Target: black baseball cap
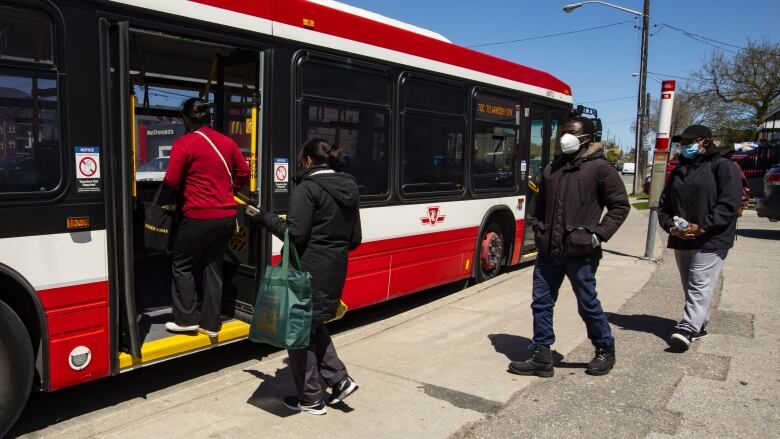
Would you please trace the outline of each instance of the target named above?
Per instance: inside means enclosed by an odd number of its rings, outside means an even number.
[[[712,138],[711,130],[707,127],[703,125],[691,125],[686,128],[681,134],[676,135],[671,138],[672,142],[679,142],[689,140],[693,140],[701,138]]]

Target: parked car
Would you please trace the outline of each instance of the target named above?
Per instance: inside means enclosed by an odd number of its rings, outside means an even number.
[[[780,220],[780,164],[778,164],[768,170],[764,176],[763,198],[757,200],[756,210],[759,217],[766,217],[772,221],[776,221]]]
[[[156,157],[139,168],[136,174],[136,181],[146,181],[161,182],[165,175],[168,166],[169,158],[167,157]]]
[[[623,175],[628,174],[634,174],[635,172],[635,163],[624,163],[622,167],[621,172]]]

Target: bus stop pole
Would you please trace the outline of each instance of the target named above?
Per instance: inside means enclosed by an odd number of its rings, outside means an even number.
[[[658,224],[658,209],[659,199],[665,185],[666,168],[670,152],[670,131],[675,89],[675,80],[667,80],[662,82],[661,99],[655,150],[653,157],[650,196],[649,201],[650,211],[644,259],[654,259],[655,236]]]

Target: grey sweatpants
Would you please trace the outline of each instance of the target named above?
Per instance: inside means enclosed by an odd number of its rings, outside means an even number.
[[[676,329],[683,330],[696,334],[708,323],[710,315],[710,305],[716,285],[720,276],[725,259],[728,253],[728,249],[707,250],[675,250],[675,256],[678,267],[685,296],[685,303],[682,320],[676,325]]]

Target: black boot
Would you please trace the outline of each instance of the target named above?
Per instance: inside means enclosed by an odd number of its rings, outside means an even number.
[[[548,347],[539,345],[533,351],[529,359],[523,362],[516,361],[509,363],[508,372],[519,375],[533,375],[541,377],[553,377],[554,371],[552,357],[552,350]]]
[[[590,361],[586,370],[586,374],[599,376],[608,374],[613,367],[616,361],[614,345],[607,347],[596,347],[594,359]]]

